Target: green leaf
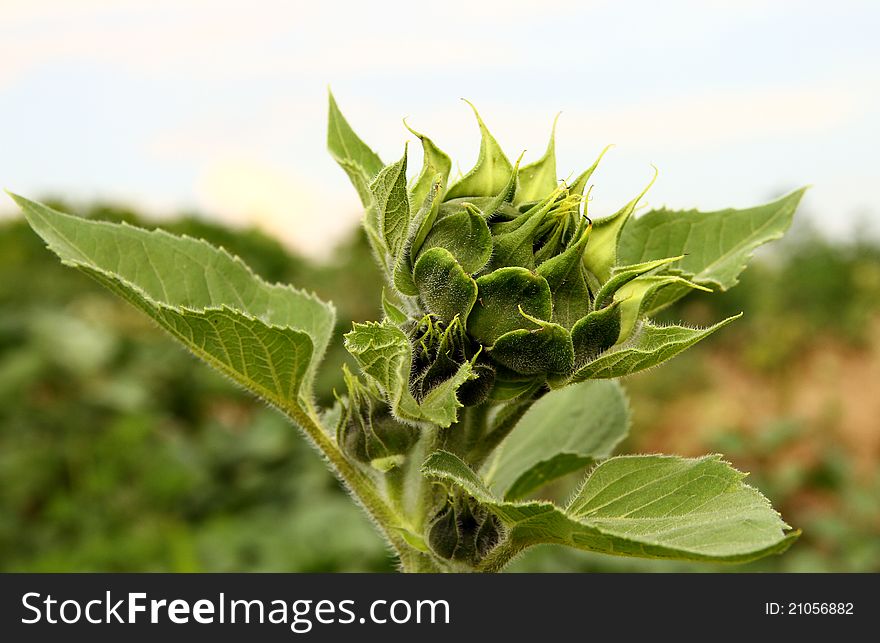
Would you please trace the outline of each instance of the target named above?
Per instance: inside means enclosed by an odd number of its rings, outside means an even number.
[[[383,286],[381,297],[382,307],[386,318],[394,324],[401,325],[408,321],[408,315],[390,300],[389,300]]]
[[[630,218],[639,202],[654,183],[657,177],[656,167],[654,176],[640,194],[611,216],[593,221],[594,226],[592,231],[589,249],[584,258],[584,262],[587,268],[603,283],[610,279],[612,267],[621,263],[637,263],[637,261],[619,261],[618,256],[618,250],[619,240],[626,223]],[[679,252],[665,255],[666,257],[683,253]]]
[[[287,410],[299,404],[299,397],[310,398],[313,376],[332,334],[335,315],[333,307],[310,294],[282,285],[271,285],[261,280],[239,259],[203,241],[172,235],[161,230],[149,231],[128,225],[86,220],[55,211],[47,206],[13,195],[29,223],[64,263],[83,271],[149,315],[192,352],[251,391]]]
[[[465,362],[453,376],[434,388],[419,402],[413,396],[409,388],[412,359],[412,351],[409,339],[403,331],[389,322],[378,323],[369,322],[364,324],[354,323],[353,330],[345,335],[345,347],[356,360],[363,372],[371,377],[383,390],[395,416],[404,421],[419,424],[434,424],[445,427],[456,421],[458,409],[462,407],[456,396],[456,390],[471,376],[471,365]]]
[[[671,275],[643,275],[630,281],[617,290],[614,296],[614,300],[620,303],[620,333],[618,342],[623,342],[630,336],[638,321],[645,316],[652,307],[652,303],[660,292],[665,288],[672,287],[685,287],[691,289],[709,290],[704,287],[677,276]]]
[[[621,387],[617,382],[603,381],[586,381],[547,393],[530,408],[499,447],[498,455],[487,473],[492,492],[508,501],[522,498],[554,479],[610,456],[617,445],[628,433],[630,422],[628,403]]]
[[[512,166],[495,139],[491,134],[474,106],[466,100],[471,107],[477,119],[481,134],[481,144],[478,159],[473,169],[450,187],[444,199],[449,200],[461,197],[494,197],[504,188],[512,172]]]
[[[514,205],[540,200],[549,193],[554,191],[558,182],[556,166],[555,143],[555,132],[559,115],[557,115],[553,123],[550,139],[544,155],[538,160],[523,167],[518,173],[519,185],[516,191]]]
[[[528,329],[536,327],[523,316],[522,312],[547,321],[552,316],[552,305],[550,289],[545,279],[524,268],[518,267],[506,267],[476,279],[478,294],[477,302],[470,314],[467,325],[468,333],[485,346],[492,346],[498,338],[506,333],[519,329]]]
[[[590,294],[584,273],[583,259],[592,227],[584,225],[565,251],[545,261],[538,266],[537,273],[546,279],[551,290],[553,303],[553,320],[566,328],[570,328],[590,311]]]
[[[674,211],[664,209],[654,210],[628,222],[620,237],[619,256],[621,263],[636,263],[684,254],[682,259],[670,267],[692,281],[724,291],[738,284],[738,278],[756,248],[765,243],[781,238],[790,225],[795,211],[806,189],[802,188],[768,204],[741,210],[731,209],[709,212],[700,212],[696,210]],[[661,309],[686,294],[687,290],[667,289],[655,302],[652,312]]]
[[[403,156],[399,161],[384,168],[380,171],[369,187],[375,209],[375,214],[379,233],[384,240],[393,260],[391,266],[399,258],[408,234],[410,225],[410,209],[407,192],[406,178],[407,154],[405,149]]]
[[[596,294],[594,306],[597,310],[603,308],[611,302],[615,293],[623,286],[638,277],[656,270],[682,258],[678,256],[632,265],[615,267],[612,271],[612,276],[601,288]]]
[[[425,476],[451,484],[472,496],[498,517],[508,527],[507,541],[515,550],[542,543],[560,544],[580,549],[616,555],[706,561],[744,562],[786,550],[800,532],[792,532],[758,491],[742,483],[743,475],[715,456],[692,459],[669,456],[628,456],[609,459],[594,469],[569,507],[565,510],[547,501],[507,502],[497,499],[468,465],[451,453],[439,451],[430,455],[422,467]]]
[[[329,101],[327,145],[331,155],[348,175],[356,189],[365,207],[369,205],[371,198],[368,186],[384,165],[379,157],[356,135],[340,111],[333,95],[329,92]]]
[[[681,326],[657,326],[645,321],[629,340],[600,355],[576,372],[573,381],[581,381],[587,379],[607,379],[621,377],[656,366],[668,360],[741,316],[735,315],[707,328],[692,328]]]
[[[405,127],[414,135],[419,138],[423,149],[423,166],[409,193],[410,202],[414,208],[422,205],[439,176],[440,183],[445,187],[450,173],[452,164],[450,158],[443,152],[426,136],[414,130],[404,121]]]
[[[449,251],[441,247],[436,247],[422,253],[416,263],[414,277],[423,303],[428,311],[438,316],[442,321],[449,323],[457,316],[465,323],[477,297],[477,286],[474,280],[467,274]]]

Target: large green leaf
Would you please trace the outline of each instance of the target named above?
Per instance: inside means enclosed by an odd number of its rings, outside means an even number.
[[[790,225],[795,211],[806,189],[802,188],[770,203],[747,209],[728,209],[710,212],[700,212],[696,210],[674,211],[665,209],[653,210],[640,217],[628,221],[621,234],[618,249],[618,262],[622,264],[635,263],[682,255],[684,256],[670,267],[692,281],[725,291],[738,283],[738,278],[756,248],[765,243],[781,238]],[[654,301],[653,311],[661,309],[687,293],[689,289],[672,286],[664,289]]]
[[[194,353],[242,385],[284,409],[298,404],[299,395],[309,398],[315,369],[325,350],[334,325],[334,308],[310,294],[285,286],[263,282],[241,260],[201,240],[175,236],[160,230],[150,231],[127,225],[86,220],[58,212],[41,204],[13,195],[32,227],[65,264],[79,268],[145,312]]]
[[[547,501],[507,502],[497,499],[475,473],[455,455],[441,450],[430,455],[423,466],[424,474],[462,489],[492,511],[508,528],[508,544],[517,549],[543,543],[559,544],[608,554],[657,558],[743,562],[785,550],[798,535],[789,528],[758,491],[742,482],[744,475],[716,456],[690,459],[673,456],[624,456],[607,460],[594,469],[568,507],[563,509]]]
[[[499,447],[498,453],[486,474],[493,492],[507,500],[521,498],[556,478],[610,456],[616,446],[627,434],[630,422],[628,403],[619,383],[607,381],[587,381],[550,392],[538,400],[526,413]]]
[[[406,334],[391,322],[369,323],[354,323],[353,330],[345,335],[345,347],[356,360],[363,371],[372,378],[385,392],[389,403],[395,415],[403,421],[418,424],[428,423],[446,427],[456,421],[458,409],[462,407],[456,396],[457,389],[472,376],[470,363],[464,363],[453,376],[434,388],[420,401],[416,400],[410,390],[409,385],[412,361],[412,347]]]
[[[629,340],[603,353],[578,370],[573,377],[573,381],[581,381],[587,379],[607,379],[621,377],[656,366],[670,359],[740,316],[736,315],[721,321],[708,328],[694,328],[673,325],[667,326],[659,326],[644,321]]]
[[[368,188],[369,184],[384,165],[379,157],[357,136],[340,111],[333,95],[329,93],[327,144],[330,153],[347,174],[355,187],[365,207],[369,205],[371,197]]]

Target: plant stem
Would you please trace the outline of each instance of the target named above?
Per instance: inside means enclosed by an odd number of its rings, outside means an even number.
[[[491,453],[497,448],[539,396],[535,396],[524,400],[512,402],[498,413],[494,424],[490,431],[473,447],[467,455],[467,459],[477,471]]]
[[[401,564],[405,567],[404,557],[415,551],[399,534],[397,530],[401,525],[400,518],[380,495],[373,481],[344,457],[329,434],[324,430],[319,421],[295,403],[284,406],[285,413],[300,426],[313,443],[327,459],[332,469],[377,526],[386,540],[394,549],[400,558]]]

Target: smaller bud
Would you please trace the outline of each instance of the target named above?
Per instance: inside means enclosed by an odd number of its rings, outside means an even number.
[[[434,553],[443,558],[467,563],[472,566],[477,565],[498,543],[501,538],[502,530],[496,517],[473,498],[464,496],[454,496],[437,513],[428,528],[428,543]]]
[[[348,391],[348,398],[344,402],[344,408],[337,427],[337,441],[344,453],[355,460],[370,465],[383,472],[399,465],[418,439],[418,433],[415,428],[404,424],[394,418],[388,405],[371,385],[363,383],[343,365],[343,371]]]

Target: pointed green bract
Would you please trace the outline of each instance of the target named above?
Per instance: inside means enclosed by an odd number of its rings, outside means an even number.
[[[741,482],[743,475],[715,456],[692,459],[669,456],[628,456],[609,459],[594,469],[567,510],[543,501],[517,502],[499,500],[464,462],[450,452],[438,451],[428,457],[421,469],[427,477],[442,481],[469,494],[500,519],[507,529],[506,546],[514,552],[538,543],[557,544],[614,555],[687,560],[743,562],[784,551],[799,534],[791,531],[760,493]]]
[[[615,301],[620,302],[621,326],[618,342],[625,341],[631,334],[637,323],[651,309],[652,303],[663,288],[674,286],[707,291],[709,290],[675,275],[643,275],[632,280],[617,290],[614,296]]]
[[[520,329],[511,331],[500,336],[489,350],[490,356],[501,365],[515,372],[525,375],[535,375],[543,373],[570,373],[574,363],[574,352],[569,332],[560,325],[533,318],[529,319],[539,327],[533,330]]]
[[[618,259],[618,244],[622,231],[638,204],[656,180],[657,176],[656,168],[654,176],[641,193],[614,214],[608,217],[594,221],[594,228],[590,245],[590,252],[585,255],[584,262],[587,268],[603,283],[610,278],[612,268],[621,263]],[[633,261],[624,263],[637,263]]]
[[[623,286],[638,277],[650,273],[682,258],[678,256],[626,266],[615,267],[612,271],[612,275],[596,294],[594,307],[598,309],[603,308],[612,301],[616,292]]]
[[[559,115],[554,120],[548,145],[544,155],[537,161],[521,168],[518,173],[519,182],[514,201],[515,205],[540,200],[548,193],[552,192],[556,188],[558,181],[557,176],[555,146],[555,132]]]
[[[537,401],[525,414],[501,445],[497,455],[487,469],[489,485],[495,495],[510,501],[523,498],[554,479],[610,456],[617,445],[628,433],[630,421],[628,404],[619,383],[607,381],[588,381],[550,392]]]
[[[477,297],[477,286],[474,280],[466,273],[453,255],[446,248],[437,247],[423,252],[416,263],[414,277],[421,299],[428,311],[448,324],[457,316],[465,323]]]
[[[664,209],[654,210],[628,222],[620,237],[619,251],[621,263],[635,263],[673,256],[685,255],[671,267],[692,281],[724,291],[738,283],[738,278],[756,248],[763,244],[781,238],[790,225],[795,211],[806,189],[802,188],[770,203],[742,210],[732,209],[708,212],[694,210],[678,211]],[[659,310],[684,295],[687,291],[669,289],[655,303],[653,310]]]
[[[280,406],[296,404],[299,394],[309,398],[314,371],[328,344],[335,316],[333,307],[304,292],[285,286],[268,284],[252,273],[242,261],[203,241],[172,235],[163,231],[149,231],[124,224],[91,221],[67,215],[21,197],[13,196],[30,224],[62,261],[87,273],[142,310],[196,354],[249,389]]]
[[[348,175],[359,195],[364,206],[368,206],[370,202],[370,194],[368,186],[384,165],[379,157],[356,135],[340,111],[332,93],[329,94],[327,145],[332,156]]]
[[[736,315],[707,328],[692,328],[681,326],[657,326],[647,322],[642,323],[631,338],[626,342],[600,355],[578,370],[571,381],[581,381],[587,379],[607,379],[621,377],[659,365],[715,332],[741,315]]]
[[[507,267],[495,271],[476,280],[478,291],[477,301],[468,320],[467,331],[484,346],[492,346],[497,339],[506,333],[523,328],[536,328],[533,324],[523,317],[522,312],[544,320],[549,320],[552,314],[552,305],[550,289],[545,279],[523,268],[515,267]]]
[[[604,156],[611,148],[613,146],[609,145],[602,150],[594,163],[575,179],[571,186],[570,191],[573,194],[583,196],[587,185],[587,184]]]
[[[421,206],[411,219],[408,234],[402,250],[393,268],[394,272],[392,280],[395,287],[402,294],[412,296],[418,295],[418,290],[413,279],[414,258],[420,250],[425,238],[434,224],[441,204],[442,181],[439,174],[434,177],[434,181]]]
[[[481,134],[481,143],[478,159],[473,169],[450,187],[445,197],[446,200],[462,197],[494,197],[500,192],[507,182],[512,170],[512,166],[495,139],[491,134],[474,106],[469,103],[477,119]]]
[[[371,377],[383,390],[395,416],[403,421],[418,424],[434,424],[445,427],[456,421],[458,409],[462,406],[455,395],[457,390],[471,375],[471,365],[465,362],[453,376],[435,388],[419,402],[413,396],[409,388],[412,359],[412,349],[407,335],[395,325],[387,322],[379,323],[370,322],[363,324],[353,324],[353,330],[345,335],[345,347],[356,360],[362,371]]]
[[[483,216],[472,206],[466,205],[465,210],[445,217],[436,223],[425,238],[420,250],[422,252],[438,247],[446,249],[454,256],[465,272],[472,274],[478,272],[488,262],[493,250],[493,244],[491,234]]]
[[[619,302],[615,302],[604,308],[593,311],[580,320],[572,327],[571,334],[575,358],[575,368],[580,367],[617,343],[621,333],[621,314]]]
[[[578,237],[562,252],[538,266],[537,273],[546,279],[551,290],[553,303],[553,321],[569,329],[590,311],[590,294],[583,268],[583,260],[592,227],[587,224],[580,232]]]
[[[447,185],[452,163],[449,157],[436,146],[431,139],[409,127],[404,120],[404,124],[411,133],[420,139],[423,150],[423,166],[419,175],[410,189],[410,202],[413,208],[419,208],[422,204],[438,178],[443,186]]]
[[[399,161],[384,168],[380,171],[369,187],[373,200],[378,232],[383,239],[386,247],[391,255],[390,265],[394,265],[402,250],[408,234],[410,223],[410,209],[407,191],[406,179],[407,155],[405,150],[403,157]]]
[[[382,305],[383,311],[387,319],[393,323],[399,325],[406,323],[408,319],[406,313],[388,299],[388,298],[384,288],[382,290]]]

